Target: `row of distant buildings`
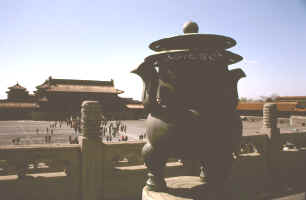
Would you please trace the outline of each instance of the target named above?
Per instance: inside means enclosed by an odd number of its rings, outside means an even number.
[[[281,96],[272,101],[273,100],[267,101],[270,102],[276,103],[277,108],[278,112],[278,116],[283,117],[288,117],[294,115],[305,116],[306,114],[306,96]],[[266,102],[257,102],[251,101],[249,102],[239,102],[237,109],[241,116],[242,115],[250,115],[261,116],[263,113],[263,107]]]
[[[101,105],[103,113],[109,117],[120,119],[136,119],[145,117],[143,106],[141,102],[130,98],[124,98],[117,96],[124,92],[115,88],[113,80],[107,81],[80,80],[68,79],[56,79],[49,77],[45,82],[37,86],[33,94],[29,94],[26,88],[17,83],[17,84],[8,88],[7,95],[7,99],[0,100],[0,120],[20,120],[24,119],[41,120],[52,120],[65,119],[72,116],[77,116],[80,114],[81,104],[84,100],[92,100],[99,101]]]
[[[134,100],[131,98],[124,98],[117,96],[124,92],[115,88],[113,80],[107,81],[80,80],[68,79],[56,79],[49,77],[45,82],[37,86],[33,94],[29,94],[26,88],[17,83],[17,84],[8,88],[7,95],[7,99],[0,100],[0,120],[23,120],[27,119],[38,120],[52,120],[65,119],[72,116],[79,116],[81,108],[81,103],[86,100],[92,100],[99,101],[101,105],[103,113],[107,116],[116,119],[135,119],[144,118],[146,115],[143,105],[140,101]],[[280,116],[301,115],[306,115],[306,96],[290,96],[288,97],[279,97],[275,99]],[[238,112],[242,115],[262,115],[262,111],[264,102],[240,102],[237,107]]]

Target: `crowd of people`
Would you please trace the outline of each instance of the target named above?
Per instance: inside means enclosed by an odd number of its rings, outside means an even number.
[[[65,128],[64,127],[66,124],[66,127],[74,128],[75,130],[75,136],[79,131],[80,133],[80,127],[77,123],[77,121],[71,118],[70,119],[62,120],[51,121],[48,125],[47,127],[40,127],[35,129],[35,132],[38,137],[40,135],[44,137],[43,143],[48,144],[52,143],[52,137],[54,136],[56,128],[57,129]],[[17,145],[22,144],[22,137],[17,137],[12,139],[12,144]],[[71,143],[70,141],[75,141],[77,137],[73,138],[75,139],[70,140],[70,136],[69,135],[69,142]]]
[[[81,123],[80,118],[71,118],[64,120],[51,121],[46,128],[41,127],[35,129],[36,135],[40,135],[44,137],[43,143],[48,144],[52,143],[52,139],[55,137],[55,133],[61,131],[58,129],[66,128],[70,128],[74,130],[73,134],[69,135],[67,139],[70,144],[79,144],[78,137],[81,131]],[[129,139],[127,132],[127,125],[119,120],[102,120],[100,128],[100,136],[103,141],[109,142],[128,141]],[[14,144],[21,144],[21,138],[19,137],[13,139],[12,142]],[[146,134],[144,133],[138,136],[138,140],[143,140],[146,138]]]
[[[144,140],[146,137],[146,133],[143,133],[139,135],[139,140]]]
[[[128,141],[128,137],[126,133],[127,131],[127,126],[119,120],[117,121],[103,121],[100,128],[101,132],[102,139],[104,139],[104,137],[107,142],[111,142],[115,140],[113,139],[117,139],[117,141]]]
[[[20,142],[21,138],[19,137],[15,138],[13,138],[12,141],[12,143],[16,145],[20,144]]]

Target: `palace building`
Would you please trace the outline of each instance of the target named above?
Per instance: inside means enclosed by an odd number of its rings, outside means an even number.
[[[17,84],[8,88],[10,90],[6,92],[8,94],[8,98],[4,100],[0,100],[0,120],[7,120],[26,119],[31,119],[31,113],[38,110],[39,106],[35,101],[35,97],[34,95],[30,95],[28,91],[18,83]]]
[[[82,102],[86,100],[94,100],[100,102],[103,113],[109,117],[119,119],[133,119],[145,117],[143,106],[141,102],[128,98],[119,97],[118,95],[124,92],[115,88],[113,80],[107,81],[82,80],[68,79],[55,79],[50,77],[43,83],[36,87],[37,91],[34,91],[34,95],[30,95],[26,89],[18,84],[15,85],[9,88],[8,95],[8,99],[0,101],[0,113],[11,111],[12,116],[21,112],[26,113],[26,117],[20,117],[14,116],[17,118],[24,118],[28,119],[30,114],[32,119],[45,120],[64,119],[71,116],[79,116]],[[15,110],[19,110],[16,114]]]
[[[113,80],[109,81],[78,80],[70,79],[54,79],[50,76],[44,83],[36,87],[35,95],[38,97],[37,101],[40,106],[40,110],[43,112],[51,112],[53,113],[58,112],[65,113],[69,115],[74,115],[79,113],[81,108],[81,103],[86,100],[95,100],[100,102],[104,113],[109,113],[118,112],[123,109],[124,104],[123,106],[120,102],[120,97],[117,95],[124,93],[121,90],[115,89]]]

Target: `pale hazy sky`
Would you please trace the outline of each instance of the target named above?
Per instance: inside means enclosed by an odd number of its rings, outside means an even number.
[[[172,0],[134,1],[70,0],[0,0],[0,98],[5,99],[7,88],[14,85],[17,81],[31,92],[40,84],[50,76],[54,78],[98,80],[107,80],[114,79],[116,88],[125,91],[124,96],[140,99],[142,88],[142,83],[140,78],[129,72],[140,64],[146,56],[155,53],[147,47],[152,42],[162,38],[181,34],[183,23],[190,20],[196,21],[200,28],[199,33],[221,34],[232,37],[237,41],[237,45],[229,50],[244,57],[243,61],[231,66],[231,68],[241,67],[246,73],[248,77],[240,80],[238,87],[240,96],[252,98],[275,93],[282,95],[306,95],[306,7],[306,0],[225,0],[221,1],[203,0],[176,1]]]

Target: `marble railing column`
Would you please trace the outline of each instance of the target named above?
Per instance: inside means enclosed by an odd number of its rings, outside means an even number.
[[[81,173],[82,189],[82,200],[99,200],[103,199],[103,145],[100,137],[99,136],[99,132],[101,121],[101,107],[98,101],[85,101],[82,103],[81,114],[81,128],[82,136],[80,137],[81,153],[81,163],[82,169]]]
[[[280,134],[280,130],[281,129],[277,128],[277,107],[276,103],[265,103],[263,107],[263,126],[262,131],[263,133],[268,135],[269,139],[275,144],[276,141],[279,140]]]
[[[268,169],[271,177],[271,189],[273,190],[277,190],[280,186],[281,182],[280,177],[280,169],[278,163],[280,159],[280,130],[277,126],[277,104],[275,103],[265,103],[263,109],[263,126],[262,133],[265,134],[269,137],[269,145],[268,152],[266,152],[267,164]]]
[[[263,128],[266,129],[276,129],[277,127],[277,107],[276,103],[265,103],[263,109]]]

